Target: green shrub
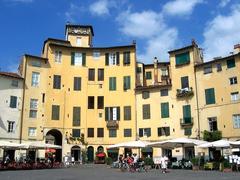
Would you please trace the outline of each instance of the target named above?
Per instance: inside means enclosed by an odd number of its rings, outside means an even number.
[[[195,166],[198,166],[199,164],[199,160],[201,160],[197,157],[195,157],[191,159],[191,163]]]
[[[107,165],[111,165],[113,162],[112,158],[110,157],[106,157],[105,161]]]
[[[210,132],[206,130],[203,132],[203,139],[206,141],[212,142],[215,141],[222,139],[222,132],[220,131],[216,131]]]
[[[150,166],[154,165],[153,159],[148,157],[147,156],[144,160],[145,165],[149,165]]]
[[[224,160],[223,165],[224,168],[230,168],[231,166],[228,160]]]

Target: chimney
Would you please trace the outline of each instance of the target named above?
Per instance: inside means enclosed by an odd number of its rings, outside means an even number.
[[[234,52],[235,54],[240,53],[240,44],[236,44],[235,46],[234,44]]]
[[[157,57],[154,57],[154,85],[158,84],[158,62]]]

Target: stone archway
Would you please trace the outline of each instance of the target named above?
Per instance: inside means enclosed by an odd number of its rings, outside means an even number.
[[[76,145],[72,147],[71,150],[71,156],[74,157],[74,161],[80,161],[81,159],[81,148],[78,146]]]
[[[61,132],[60,131],[56,129],[51,129],[53,130],[48,131],[46,135],[46,140],[45,138],[46,143],[53,144],[57,145],[62,146],[62,137],[63,137]],[[62,149],[56,149],[55,158],[56,161],[61,162],[62,160]]]

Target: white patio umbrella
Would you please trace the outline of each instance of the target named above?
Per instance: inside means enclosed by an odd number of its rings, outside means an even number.
[[[29,142],[21,144],[21,146],[25,148],[26,149],[60,149],[63,147],[56,145],[52,144],[48,144],[40,141],[37,141],[33,142]]]
[[[240,147],[240,141],[236,141],[234,142],[230,142],[230,145],[234,147]]]
[[[219,141],[209,142],[205,143],[198,146],[198,147],[203,148],[215,147],[216,148],[229,148],[231,143],[233,143],[232,141],[224,140],[217,140]]]
[[[122,147],[127,148],[141,148],[148,147],[146,146],[150,143],[149,142],[138,140],[136,141],[132,141],[120,143],[113,145],[108,146],[107,148],[110,149]]]
[[[20,149],[22,147],[21,144],[11,142],[7,141],[0,140],[0,148],[6,149],[9,148],[16,149]]]

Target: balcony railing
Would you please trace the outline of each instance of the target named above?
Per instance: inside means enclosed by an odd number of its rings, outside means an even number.
[[[180,119],[180,123],[181,127],[186,127],[193,126],[193,118],[192,117],[186,118],[187,117],[183,118]]]
[[[118,129],[119,125],[119,122],[115,120],[111,120],[107,121],[107,128],[110,129]]]
[[[181,97],[188,97],[193,95],[194,93],[193,92],[193,88],[191,87],[187,87],[189,88],[177,89],[177,93],[176,96],[180,98]]]

